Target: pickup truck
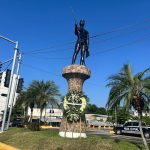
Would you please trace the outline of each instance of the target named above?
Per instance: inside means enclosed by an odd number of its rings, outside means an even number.
[[[114,132],[117,134],[125,134],[123,133],[128,134],[133,134],[131,135],[135,134],[138,135],[142,134],[140,132],[139,126],[139,122],[137,121],[130,121],[126,122],[126,123],[122,125],[118,125],[114,126]],[[142,123],[142,127],[143,133],[145,137],[146,138],[150,138],[150,127],[146,126],[146,125],[143,121]]]

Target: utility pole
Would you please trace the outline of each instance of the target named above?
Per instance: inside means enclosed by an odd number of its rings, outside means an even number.
[[[10,95],[12,88],[13,77],[15,68],[16,60],[18,52],[18,41],[15,42],[9,39],[2,36],[0,36],[0,38],[4,39],[5,40],[14,44],[15,44],[15,50],[13,60],[12,68],[11,72],[10,81],[8,89],[8,92],[5,105],[3,118],[1,130],[3,132],[4,131],[6,118],[8,106],[10,97]]]
[[[17,68],[16,75],[16,79],[13,92],[12,95],[12,97],[10,97],[10,103],[11,101],[10,108],[8,118],[7,125],[6,129],[10,128],[9,127],[10,120],[12,111],[13,105],[15,99],[15,95],[17,90],[17,88],[19,77],[19,73],[21,61],[22,57],[20,53],[19,56],[19,58]]]

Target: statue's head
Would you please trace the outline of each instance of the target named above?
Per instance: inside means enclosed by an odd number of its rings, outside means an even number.
[[[83,26],[85,25],[85,21],[86,20],[82,19],[80,21],[80,26],[84,27]]]

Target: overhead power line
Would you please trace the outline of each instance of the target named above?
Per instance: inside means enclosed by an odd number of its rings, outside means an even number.
[[[102,51],[94,52],[96,53],[92,54],[92,56],[95,55],[99,54],[103,54],[103,53],[107,52],[118,49],[124,47],[134,44],[141,42],[150,38],[150,34],[149,36],[147,36],[141,39],[138,39],[134,41],[124,44],[120,45],[116,47],[107,49]]]
[[[126,32],[122,34],[120,34],[116,36],[112,36],[112,37],[101,40],[95,41],[94,44],[97,44],[105,42],[109,40],[111,40],[121,37],[122,35],[126,35],[130,34],[135,33],[141,30],[141,31],[145,30],[150,29],[150,26],[147,26],[143,28],[139,30],[139,29],[134,30],[130,32]],[[38,52],[29,53],[29,55],[41,54],[45,54],[47,52],[45,51],[36,51]],[[60,51],[58,51],[58,49],[57,50],[56,52],[56,50],[56,49],[54,50],[49,51],[51,52],[55,52],[56,53],[57,52],[61,52],[64,50],[67,50],[65,49],[59,49]],[[50,58],[53,59],[59,59],[59,58]],[[72,49],[70,48],[72,47],[68,48],[67,49]],[[60,59],[64,59],[65,58],[61,58]]]
[[[5,69],[1,72],[5,72],[9,67],[12,63],[13,60],[11,60],[10,62],[9,60],[9,64],[7,61],[8,65],[6,65]]]
[[[150,26],[147,26],[141,29],[142,30],[137,29],[130,32],[126,32],[122,34],[120,34],[116,36],[112,36],[112,37],[101,40],[95,41],[94,44],[97,43],[95,44],[99,43],[102,43],[106,41],[115,39],[121,37],[122,35],[126,35],[138,32],[138,31],[149,30],[150,28]]]
[[[110,31],[97,34],[90,37],[90,38],[94,38],[105,35],[120,31],[125,30],[123,29],[127,29],[134,26],[142,24],[148,22],[150,22],[150,19],[145,19],[144,21],[136,23],[123,26],[116,28]],[[73,42],[68,42],[63,44],[55,45],[45,48],[37,49],[26,52],[23,52],[23,54],[28,54],[36,52],[44,51],[50,49],[64,46],[75,43],[75,41],[71,41]]]
[[[34,70],[41,72],[41,71],[47,74],[53,74],[55,76],[60,77],[61,75],[51,72],[48,71],[41,68],[29,65],[30,64],[23,63],[23,66],[25,66]],[[94,83],[90,81],[91,82],[87,82],[87,84],[88,84],[99,87],[102,86],[96,83]]]
[[[119,27],[107,32],[101,33],[98,34],[90,37],[90,38],[94,38],[100,36],[112,33],[124,30],[124,29],[138,25],[146,22],[150,22],[150,19],[145,19],[144,21],[136,23],[123,26]]]
[[[24,64],[22,65],[28,67],[34,70],[35,70],[49,74],[54,74],[56,76],[60,77],[60,75],[58,74],[56,74],[52,72],[50,72],[41,68],[37,67],[35,67],[31,65],[25,63],[21,63]]]
[[[99,54],[101,54],[115,50],[121,48],[129,46],[137,43],[141,42],[150,38],[150,35],[147,36],[136,40],[135,40],[131,42],[126,43],[115,47],[106,49],[101,51],[94,52],[90,55],[93,56]],[[45,57],[41,56],[43,57],[38,57],[38,59],[45,59],[45,60],[49,59],[58,60],[56,59],[60,60],[58,59],[64,60],[66,60],[72,57],[68,57],[56,58],[51,58]],[[37,57],[36,55],[35,57]]]

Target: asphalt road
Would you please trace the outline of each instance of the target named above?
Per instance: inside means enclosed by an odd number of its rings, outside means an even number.
[[[137,144],[143,144],[143,142],[142,138],[138,135],[137,136],[135,135],[117,135],[112,133],[111,134],[109,130],[92,130],[88,129],[86,133],[88,135],[94,135],[107,139],[112,139],[120,141],[125,141]],[[147,142],[150,146],[150,139],[146,139]],[[52,130],[59,132],[59,129],[49,129]]]
[[[138,136],[134,135],[118,135],[110,133],[108,130],[88,130],[87,133],[87,135],[94,135],[99,136],[105,138],[109,138],[114,139],[120,141],[129,141],[127,142],[142,144],[143,142],[141,137],[137,135]],[[150,144],[150,139],[146,139],[147,143]]]

